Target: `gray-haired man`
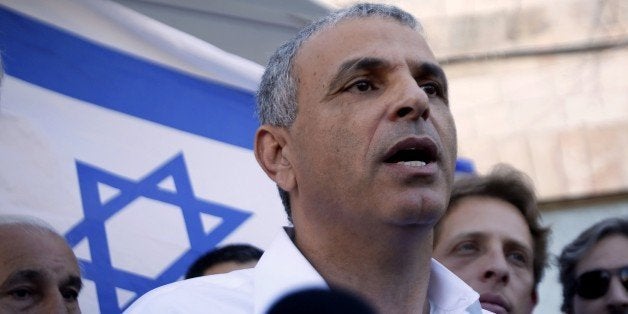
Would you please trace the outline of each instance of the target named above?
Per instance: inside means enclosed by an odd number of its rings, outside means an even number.
[[[63,238],[54,229],[44,222],[35,218],[24,216],[6,216],[0,215],[0,313],[80,313],[79,304],[77,298],[82,286],[80,271],[76,257]]]
[[[278,185],[283,202],[294,227],[282,234],[266,251],[254,269],[178,283],[149,293],[131,308],[132,313],[177,311],[187,313],[209,310],[226,313],[264,313],[277,300],[288,292],[309,287],[337,288],[355,293],[382,313],[480,313],[478,294],[442,266],[431,259],[433,227],[445,211],[453,178],[456,149],[455,127],[448,103],[447,81],[423,36],[416,20],[408,13],[391,6],[362,4],[335,12],[305,28],[293,39],[279,48],[269,62],[258,92],[258,107],[261,123],[255,138],[255,154],[261,167]]]

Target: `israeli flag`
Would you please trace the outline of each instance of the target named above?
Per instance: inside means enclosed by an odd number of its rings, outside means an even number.
[[[261,66],[220,50],[213,46],[109,1],[93,0],[0,0],[0,50],[6,72],[0,88],[0,213],[33,215],[48,221],[64,235],[78,257],[83,271],[85,286],[78,300],[84,313],[119,313],[138,297],[155,287],[179,280],[195,258],[218,245],[239,242],[249,243],[264,248],[286,222],[276,188],[258,166],[251,150],[257,123],[254,111],[254,92],[263,70]]]

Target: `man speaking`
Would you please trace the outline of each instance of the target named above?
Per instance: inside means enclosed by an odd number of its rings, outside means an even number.
[[[279,236],[266,251],[254,269],[184,281],[149,292],[129,309],[128,313],[199,313],[207,311],[218,313],[265,313],[273,303],[288,293],[305,288],[333,288],[348,291],[363,299],[379,313],[481,313],[478,294],[445,268],[431,259],[433,227],[445,211],[453,178],[456,149],[455,127],[449,105],[446,77],[421,33],[421,27],[411,15],[393,6],[370,4],[360,4],[333,13],[301,30],[295,37],[280,47],[271,58],[261,82],[257,101],[261,124],[255,136],[255,155],[260,165],[270,178],[275,181],[293,226]]]

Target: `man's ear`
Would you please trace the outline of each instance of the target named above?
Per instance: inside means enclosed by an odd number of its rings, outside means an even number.
[[[296,186],[296,182],[294,172],[290,158],[289,134],[286,128],[267,125],[263,125],[256,131],[254,152],[257,160],[261,167],[272,180],[276,182],[279,187],[286,191],[290,191]]]
[[[535,289],[534,287],[531,293],[531,299],[533,306],[536,306],[538,303],[538,295],[536,287]]]

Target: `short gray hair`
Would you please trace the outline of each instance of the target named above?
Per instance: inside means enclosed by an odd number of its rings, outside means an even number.
[[[23,215],[0,215],[0,228],[7,226],[16,226],[25,227],[25,229],[42,231],[55,234],[63,238],[59,232],[47,222],[39,218],[31,216]]]
[[[354,5],[331,13],[325,16],[300,30],[295,37],[281,45],[270,58],[261,80],[257,95],[257,112],[260,123],[283,127],[290,127],[296,118],[297,112],[297,79],[293,72],[294,60],[302,45],[312,36],[345,20],[375,16],[389,18],[420,32],[423,31],[418,21],[409,13],[394,6],[381,4],[363,4]],[[289,219],[291,220],[291,214],[288,193],[280,188],[278,189]]]
[[[576,283],[576,269],[577,265],[583,257],[588,252],[600,241],[609,236],[619,234],[628,237],[628,216],[622,217],[614,217],[603,220],[593,225],[584,231],[574,240],[565,247],[557,260],[559,268],[559,279],[563,288],[563,302],[561,308],[562,312],[570,314],[573,313],[573,299],[575,295]]]
[[[357,4],[350,7],[333,12],[300,30],[295,37],[281,45],[270,58],[260,84],[257,94],[257,112],[261,124],[268,124],[276,126],[289,127],[296,117],[297,107],[296,103],[297,87],[297,80],[292,73],[294,60],[303,43],[314,35],[339,23],[346,20],[374,16],[379,16],[393,19],[413,29],[421,30],[420,24],[412,15],[394,6],[381,4]]]

